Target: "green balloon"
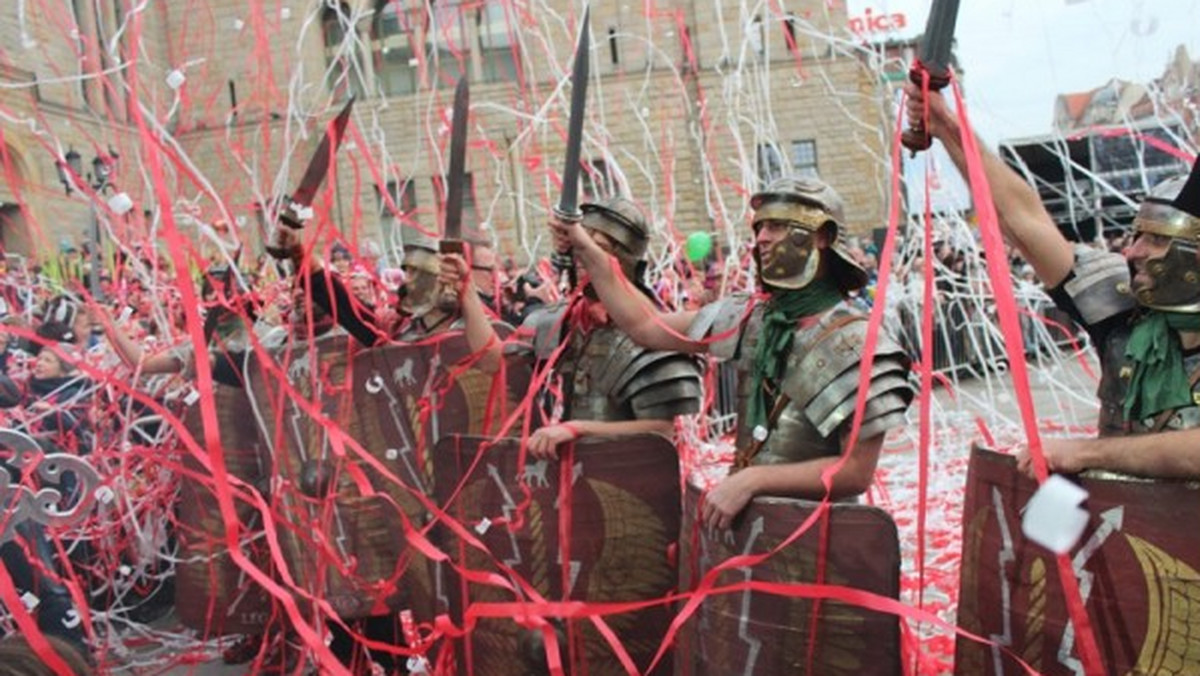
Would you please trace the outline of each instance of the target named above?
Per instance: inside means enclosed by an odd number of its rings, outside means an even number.
[[[704,232],[694,232],[687,237],[685,245],[685,249],[688,260],[694,263],[698,263],[702,261],[711,253],[713,246],[713,240],[711,234]]]

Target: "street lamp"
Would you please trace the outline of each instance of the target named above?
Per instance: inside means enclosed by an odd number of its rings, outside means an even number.
[[[58,177],[68,195],[81,187],[75,182],[82,180],[96,193],[103,194],[109,189],[115,189],[111,181],[119,156],[110,146],[107,153],[98,153],[91,161],[92,171],[84,175],[81,155],[72,146],[56,164]],[[89,282],[90,292],[94,299],[100,300],[102,295],[99,283],[100,255],[100,231],[99,214],[94,201],[90,201],[93,219],[92,219]]]
[[[71,147],[60,161],[56,163],[56,168],[60,182],[64,185],[65,191],[68,195],[72,192],[74,177],[82,174],[81,156]]]
[[[82,179],[95,191],[103,193],[106,189],[112,187],[110,183],[115,166],[120,155],[110,148],[107,153],[98,153],[91,161],[92,171],[85,174],[83,168],[81,156],[72,146],[56,164],[56,168],[59,180],[63,185],[67,196],[80,188],[76,181]]]

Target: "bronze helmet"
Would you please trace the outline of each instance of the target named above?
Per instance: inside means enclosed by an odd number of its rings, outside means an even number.
[[[1175,312],[1200,313],[1200,260],[1197,253],[1200,242],[1200,162],[1196,163],[1190,176],[1179,176],[1168,179],[1155,186],[1143,201],[1134,219],[1133,228],[1138,235],[1143,233],[1170,237],[1171,243],[1164,255],[1145,261],[1145,272],[1153,281],[1149,288],[1135,289],[1138,302],[1149,308]]]
[[[622,197],[614,197],[593,203],[583,203],[580,207],[583,214],[581,225],[586,229],[603,233],[616,244],[614,253],[627,277],[634,281],[639,281],[640,267],[648,248],[649,238],[649,231],[645,217],[640,208],[631,201]]]
[[[866,285],[867,275],[846,249],[839,235],[844,219],[843,201],[832,187],[820,180],[806,177],[789,176],[776,179],[769,183],[764,190],[752,196],[750,204],[754,210],[753,223],[756,232],[763,221],[785,221],[792,227],[789,236],[776,243],[766,252],[755,251],[760,284],[766,288],[792,290],[804,288],[815,279],[820,269],[822,251],[815,246],[815,235],[819,230],[827,233],[830,243],[825,252],[828,256],[828,269],[844,293],[860,289]]]
[[[434,236],[415,228],[406,227],[402,231],[404,253],[401,265],[404,276],[404,280],[399,291],[399,308],[405,314],[418,317],[423,316],[438,306],[440,291],[438,280],[440,267],[438,255],[438,241]]]

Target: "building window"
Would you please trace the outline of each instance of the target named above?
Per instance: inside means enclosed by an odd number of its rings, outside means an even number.
[[[122,1],[113,3],[114,29],[118,41],[116,49],[117,72],[112,76],[118,80],[115,86],[121,99],[121,118],[127,120],[131,120],[129,112],[136,103],[136,92],[124,84],[126,59],[126,41],[129,35],[129,26],[125,26],[126,16]]]
[[[402,242],[401,223],[412,222],[417,204],[416,200],[415,183],[411,178],[401,181],[390,180],[386,184],[386,194],[379,190],[379,186],[375,185],[378,207],[380,230],[380,234],[386,242],[393,243]],[[390,206],[386,198],[391,200]],[[391,204],[395,207],[393,211]]]
[[[74,23],[74,39],[76,52],[79,58],[80,92],[85,108],[95,109],[100,103],[94,100],[94,76],[99,72],[99,48],[89,30],[95,23],[92,14],[84,0],[72,0],[71,6]]]
[[[336,7],[328,6],[324,9],[322,16],[322,33],[325,47],[326,67],[326,83],[329,90],[339,99],[344,99],[352,95],[362,95],[361,72],[356,56],[358,52],[357,37],[348,6],[343,2]]]
[[[80,0],[72,0],[71,8],[74,25],[74,46],[80,62],[80,75],[88,75],[86,50],[83,43],[82,16]],[[91,106],[90,77],[80,77],[79,81],[81,97],[86,108]]]
[[[517,47],[512,38],[504,4],[492,0],[476,11],[476,24],[478,36],[482,79],[486,82],[509,82],[518,80],[518,67],[519,61]]]
[[[419,79],[419,63],[415,48],[419,42],[417,29],[424,12],[423,7],[407,7],[412,2],[401,2],[397,0],[380,0],[376,5],[372,28],[372,49],[378,85],[383,95],[388,96],[411,94],[416,92]]]
[[[616,178],[608,167],[606,161],[602,159],[597,159],[589,162],[581,175],[583,200],[588,201],[598,201],[621,194]]]
[[[430,5],[430,18],[426,40],[432,76],[430,86],[435,88],[443,86],[453,88],[466,71],[466,66],[469,62],[470,55],[463,27],[463,17],[462,6],[457,2],[437,2]]]
[[[777,146],[771,143],[762,143],[758,145],[757,160],[757,166],[759,181],[763,186],[784,175],[784,167],[782,154]]]
[[[411,179],[407,179],[402,182],[396,181],[388,181],[386,185],[387,194],[398,213],[392,212],[383,194],[379,194],[379,210],[382,217],[387,215],[405,217],[413,213],[417,205],[416,199],[415,184]]]
[[[791,161],[794,175],[815,178],[819,178],[818,163],[816,141],[812,139],[792,141],[791,154]]]

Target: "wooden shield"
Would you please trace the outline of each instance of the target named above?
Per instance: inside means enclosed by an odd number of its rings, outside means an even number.
[[[461,565],[476,571],[501,572],[497,562],[504,563],[548,601],[620,602],[661,598],[674,591],[677,575],[670,556],[679,531],[679,475],[677,451],[669,441],[655,434],[581,441],[555,461],[535,461],[518,466],[518,440],[444,439],[437,447],[435,460],[437,499],[461,525],[479,529],[488,554],[447,539],[447,550]],[[484,619],[477,624],[462,651],[461,670],[476,676],[545,674],[545,652],[535,632],[510,619]],[[625,674],[613,652],[589,620],[562,622],[563,662],[571,674]],[[674,611],[664,604],[634,613],[613,614],[605,618],[639,668],[645,670],[660,644]],[[507,602],[522,600],[497,587],[458,583],[452,584],[458,612],[477,602]],[[670,673],[670,660],[654,673]]]
[[[1194,485],[1119,478],[1084,478],[1079,481],[1090,494],[1085,504],[1091,520],[1079,544],[1069,553],[1108,674],[1200,674],[1200,539],[1194,526],[1200,507],[1200,489]],[[995,642],[1048,676],[1082,673],[1055,558],[1049,551],[1025,539],[1021,530],[1022,511],[1038,486],[1016,470],[1015,457],[974,448],[971,455],[963,518],[963,549],[958,616],[959,626]],[[1000,648],[958,638],[955,673],[964,675],[1025,673],[1015,660]]]
[[[411,609],[418,621],[427,621],[449,601],[438,602],[434,566],[405,545],[400,515],[419,528],[429,517],[417,494],[431,494],[431,450],[436,440],[449,435],[483,431],[493,379],[462,364],[469,351],[461,332],[446,332],[423,341],[358,351],[345,335],[319,338],[315,347],[299,342],[268,356],[287,377],[293,391],[289,393],[273,370],[253,361],[247,377],[258,408],[258,416],[274,461],[278,487],[274,498],[282,513],[280,538],[296,581],[310,592],[328,600],[344,620],[404,609]],[[357,451],[349,441],[339,449],[334,427],[362,447]],[[306,410],[305,401],[315,405],[322,419]],[[495,416],[505,413],[504,405],[495,408]]]
[[[426,375],[415,367],[398,382],[373,350],[357,352],[351,340],[342,335],[319,338],[315,345],[299,342],[269,354],[261,361],[256,354],[247,369],[247,379],[264,439],[274,461],[273,503],[281,548],[294,581],[309,593],[328,601],[342,619],[354,619],[410,608],[422,621],[433,616],[430,563],[405,546],[401,514],[418,526],[425,521],[425,511],[412,492],[426,490],[426,474],[415,460],[423,449],[419,436],[413,431],[414,401]],[[390,347],[391,357],[404,363],[403,347]],[[412,365],[426,363],[417,349],[410,356]],[[278,377],[277,369],[286,375],[286,383]]]
[[[679,635],[675,673],[688,676],[725,676],[731,674],[777,674],[825,676],[896,675],[900,673],[899,618],[834,600],[821,601],[813,639],[813,600],[754,591],[710,595],[688,621]],[[697,525],[702,490],[689,483],[685,504],[680,588],[691,591],[709,569],[732,556],[762,554],[778,546],[811,515],[817,503],[801,500],[774,498],[756,498],[739,517],[732,532],[713,534]],[[874,507],[838,503],[831,508],[824,583],[859,589],[895,599],[899,596],[900,553],[896,526],[888,514]],[[816,583],[821,524],[817,523],[788,547],[749,570],[742,568],[721,572],[716,586],[748,581],[796,583]]]
[[[384,418],[376,431],[366,419],[367,440],[383,442],[389,448],[412,447],[416,461],[427,478],[432,475],[430,451],[439,439],[455,434],[482,435],[498,424],[509,410],[503,387],[496,384],[494,377],[467,366],[470,351],[463,333],[455,331],[436,335],[420,343],[391,345],[364,351],[355,360],[355,372],[364,386],[356,394],[356,408],[360,418]],[[492,406],[493,390],[500,393]]]
[[[179,562],[176,567],[176,612],[183,625],[209,635],[262,632],[271,614],[270,596],[247,576],[229,555],[225,539],[225,529],[211,484],[185,476],[181,482],[178,515]],[[264,479],[269,474],[257,426],[247,412],[251,407],[244,389],[214,383],[213,397],[219,425],[219,444],[228,472],[251,486],[265,487]],[[268,570],[269,557],[261,545],[262,518],[255,508],[243,502],[234,502],[242,528],[243,549],[249,558]],[[184,414],[185,429],[202,448],[206,446],[199,404],[194,404]],[[184,453],[183,464],[188,471],[203,475],[208,473],[190,453]]]

